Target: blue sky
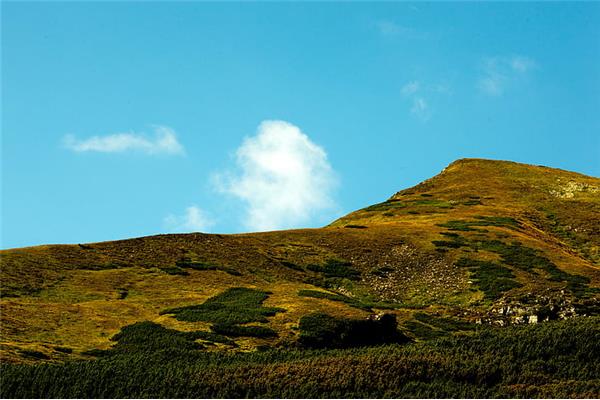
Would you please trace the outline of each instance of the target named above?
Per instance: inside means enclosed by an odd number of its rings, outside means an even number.
[[[459,157],[484,157],[547,165],[600,176],[600,3],[153,3],[2,3],[2,249],[46,243],[74,243],[118,239],[166,232],[203,231],[227,233],[281,228],[322,226],[341,215],[384,199],[433,175]]]

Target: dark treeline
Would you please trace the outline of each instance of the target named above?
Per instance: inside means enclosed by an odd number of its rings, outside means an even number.
[[[600,317],[583,317],[571,320],[499,329],[481,328],[470,334],[440,338],[428,342],[332,350],[280,349],[247,353],[210,353],[190,345],[193,338],[178,334],[176,339],[166,339],[168,332],[149,326],[135,329],[155,329],[154,340],[170,346],[137,346],[133,340],[119,344],[124,348],[93,361],[70,362],[62,364],[2,365],[0,396],[4,398],[147,398],[276,397],[311,398],[334,397],[358,398],[421,397],[559,397],[564,398],[581,397],[600,398]]]

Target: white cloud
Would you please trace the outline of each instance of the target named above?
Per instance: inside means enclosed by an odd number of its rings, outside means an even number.
[[[440,95],[449,93],[447,86],[443,86],[444,90],[441,91],[442,85],[422,85],[420,81],[411,81],[404,85],[401,90],[401,94],[410,101],[410,114],[416,117],[422,121],[426,121],[430,118],[432,113],[428,100],[424,97],[427,95],[435,97]]]
[[[214,225],[214,221],[210,218],[206,212],[196,206],[191,206],[186,208],[185,213],[179,216],[171,214],[164,219],[164,224],[169,231],[176,232],[196,232],[201,231],[205,232]]]
[[[76,152],[95,152],[114,153],[132,151],[136,151],[151,155],[161,154],[176,155],[181,155],[185,153],[183,146],[178,141],[175,132],[171,128],[164,126],[154,126],[154,138],[149,138],[142,134],[132,132],[126,133],[119,133],[102,136],[95,136],[85,139],[79,140],[73,135],[66,135],[63,139],[63,143],[66,148]]]
[[[430,115],[428,103],[421,97],[417,97],[413,99],[412,106],[410,110],[411,114],[412,114],[423,120],[429,119]]]
[[[285,121],[262,121],[256,135],[245,139],[236,152],[237,173],[226,173],[216,174],[213,178],[218,190],[231,195],[246,203],[245,224],[248,229],[262,231],[295,227],[308,222],[317,213],[333,207],[332,192],[337,183],[336,175],[329,163],[324,149],[314,143],[297,127]]]
[[[419,90],[420,85],[419,81],[411,81],[402,87],[401,91],[402,95],[407,96],[413,95],[414,94]]]
[[[377,29],[378,27],[380,33],[384,35],[397,35],[401,33],[402,33],[403,29],[402,27],[391,21],[387,21],[383,20],[385,21],[378,21],[377,24]]]
[[[505,87],[508,78],[504,75],[496,73],[489,73],[485,76],[480,78],[478,85],[479,89],[485,93],[489,95],[496,96],[503,94]]]
[[[510,60],[510,64],[512,69],[517,72],[524,73],[536,67],[536,62],[532,59],[527,57],[521,56],[513,56]]]
[[[493,96],[501,96],[508,88],[516,83],[538,65],[533,59],[523,56],[511,56],[509,57],[493,57],[485,58],[482,63],[482,73],[477,83],[477,87],[484,93]]]
[[[392,37],[397,36],[410,39],[421,39],[426,38],[427,35],[425,33],[418,31],[413,28],[401,25],[389,20],[380,20],[375,23],[376,28],[382,36]]]

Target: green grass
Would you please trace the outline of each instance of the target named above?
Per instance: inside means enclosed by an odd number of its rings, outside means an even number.
[[[176,263],[176,265],[179,269],[183,268],[187,268],[200,271],[210,271],[219,270],[235,276],[241,276],[240,272],[233,268],[214,263],[210,263],[198,261],[193,261],[189,259],[185,258]]]
[[[429,206],[437,208],[448,209],[454,208],[453,207],[453,206],[449,201],[434,199],[421,199],[419,200],[410,200],[406,203],[408,203],[411,205],[424,206]]]
[[[332,301],[341,302],[355,308],[367,311],[372,311],[373,308],[382,309],[393,309],[402,308],[406,306],[405,304],[399,304],[384,302],[373,301],[369,299],[349,297],[347,296],[335,293],[331,293],[315,290],[303,289],[298,292],[298,296],[331,300]]]
[[[462,257],[456,263],[456,265],[466,268],[471,272],[471,278],[480,290],[483,291],[486,299],[494,300],[502,296],[503,293],[515,288],[523,286],[514,280],[515,276],[510,269],[494,262],[478,260]]]
[[[217,334],[234,337],[253,337],[266,338],[277,337],[277,332],[270,328],[262,326],[245,326],[225,324],[214,324],[211,328],[213,332]]]
[[[515,276],[507,266],[513,267],[531,273],[545,272],[551,281],[566,283],[566,288],[578,297],[586,297],[597,292],[597,289],[589,288],[590,279],[584,276],[567,273],[559,268],[539,251],[523,245],[516,241],[509,243],[499,240],[490,240],[486,238],[480,238],[468,239],[455,232],[443,232],[442,234],[451,240],[435,240],[431,242],[440,249],[448,249],[469,248],[476,251],[484,250],[500,255],[500,263],[463,258],[458,260],[457,265],[468,268],[472,273],[472,277],[488,299],[497,299],[505,292],[523,285],[513,280]],[[452,231],[475,231],[469,221],[451,221],[440,225],[448,228]],[[495,226],[517,226],[518,222],[511,218],[497,218],[493,219],[480,217],[484,223],[491,223]]]
[[[385,212],[396,209],[406,207],[406,204],[402,203],[401,201],[395,200],[389,200],[384,202],[380,203],[364,208],[363,211],[374,212],[384,211]]]
[[[584,297],[596,292],[588,287],[590,280],[585,276],[570,274],[560,269],[552,262],[538,251],[534,249],[524,246],[518,242],[514,242],[510,244],[497,240],[479,240],[472,242],[472,248],[493,252],[501,256],[501,262],[514,267],[530,272],[537,270],[545,271],[548,275],[550,280],[560,282],[566,282],[568,290],[578,297]]]
[[[210,322],[215,324],[228,325],[243,324],[253,322],[268,322],[267,317],[274,316],[276,313],[284,311],[282,308],[272,307],[265,307],[261,304],[268,298],[269,292],[255,289],[245,288],[231,288],[216,296],[209,298],[202,304],[168,309],[161,311],[161,314],[173,314],[175,318],[181,321],[195,322],[197,321]]]
[[[160,270],[170,275],[178,275],[185,276],[189,275],[189,273],[181,268],[177,267],[161,267]]]
[[[117,343],[108,350],[92,350],[87,352],[88,355],[102,357],[106,357],[120,354],[151,353],[167,349],[192,350],[203,350],[205,346],[195,341],[202,340],[212,343],[220,343],[232,346],[236,345],[234,341],[216,332],[195,331],[189,332],[184,332],[168,328],[150,321],[144,321],[123,327],[119,332],[110,339]]]
[[[415,337],[420,340],[431,340],[446,336],[448,333],[439,329],[430,326],[421,322],[417,321],[408,321],[403,324],[403,328],[409,331]]]
[[[435,327],[448,332],[463,331],[471,331],[476,329],[476,325],[472,323],[452,318],[437,316],[425,313],[420,312],[415,314],[414,317],[416,320],[421,322]]]
[[[317,272],[323,274],[327,278],[343,278],[351,280],[360,280],[360,272],[352,267],[351,263],[347,261],[334,259],[329,259],[322,265],[311,264],[306,267],[309,271]]]
[[[488,232],[484,229],[474,228],[475,227],[484,227],[489,226],[502,227],[516,229],[520,227],[519,222],[515,219],[510,217],[488,216],[475,216],[475,220],[452,220],[438,225],[438,226],[447,228],[452,231],[469,231]]]
[[[371,307],[361,302],[360,300],[339,294],[330,293],[316,290],[303,289],[298,292],[298,296],[307,297],[325,299],[333,301],[340,302],[347,304],[352,307],[364,310],[370,311]]]

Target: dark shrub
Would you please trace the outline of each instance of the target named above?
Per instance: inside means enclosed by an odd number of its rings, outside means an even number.
[[[234,325],[218,324],[214,324],[211,328],[215,333],[223,335],[236,337],[240,336],[253,337],[261,337],[263,338],[276,337],[277,333],[272,329],[267,327],[259,326],[246,326]]]
[[[377,345],[389,343],[398,343],[409,342],[408,338],[397,330],[397,322],[394,314],[385,314],[372,319],[350,319],[338,318],[322,313],[313,313],[300,318],[300,335],[299,342],[302,346],[312,348],[344,348]]]
[[[315,272],[323,273],[325,277],[332,278],[344,278],[352,280],[360,280],[360,272],[352,267],[352,265],[350,262],[341,260],[333,259],[328,259],[324,265],[308,265],[307,268],[308,269]]]

